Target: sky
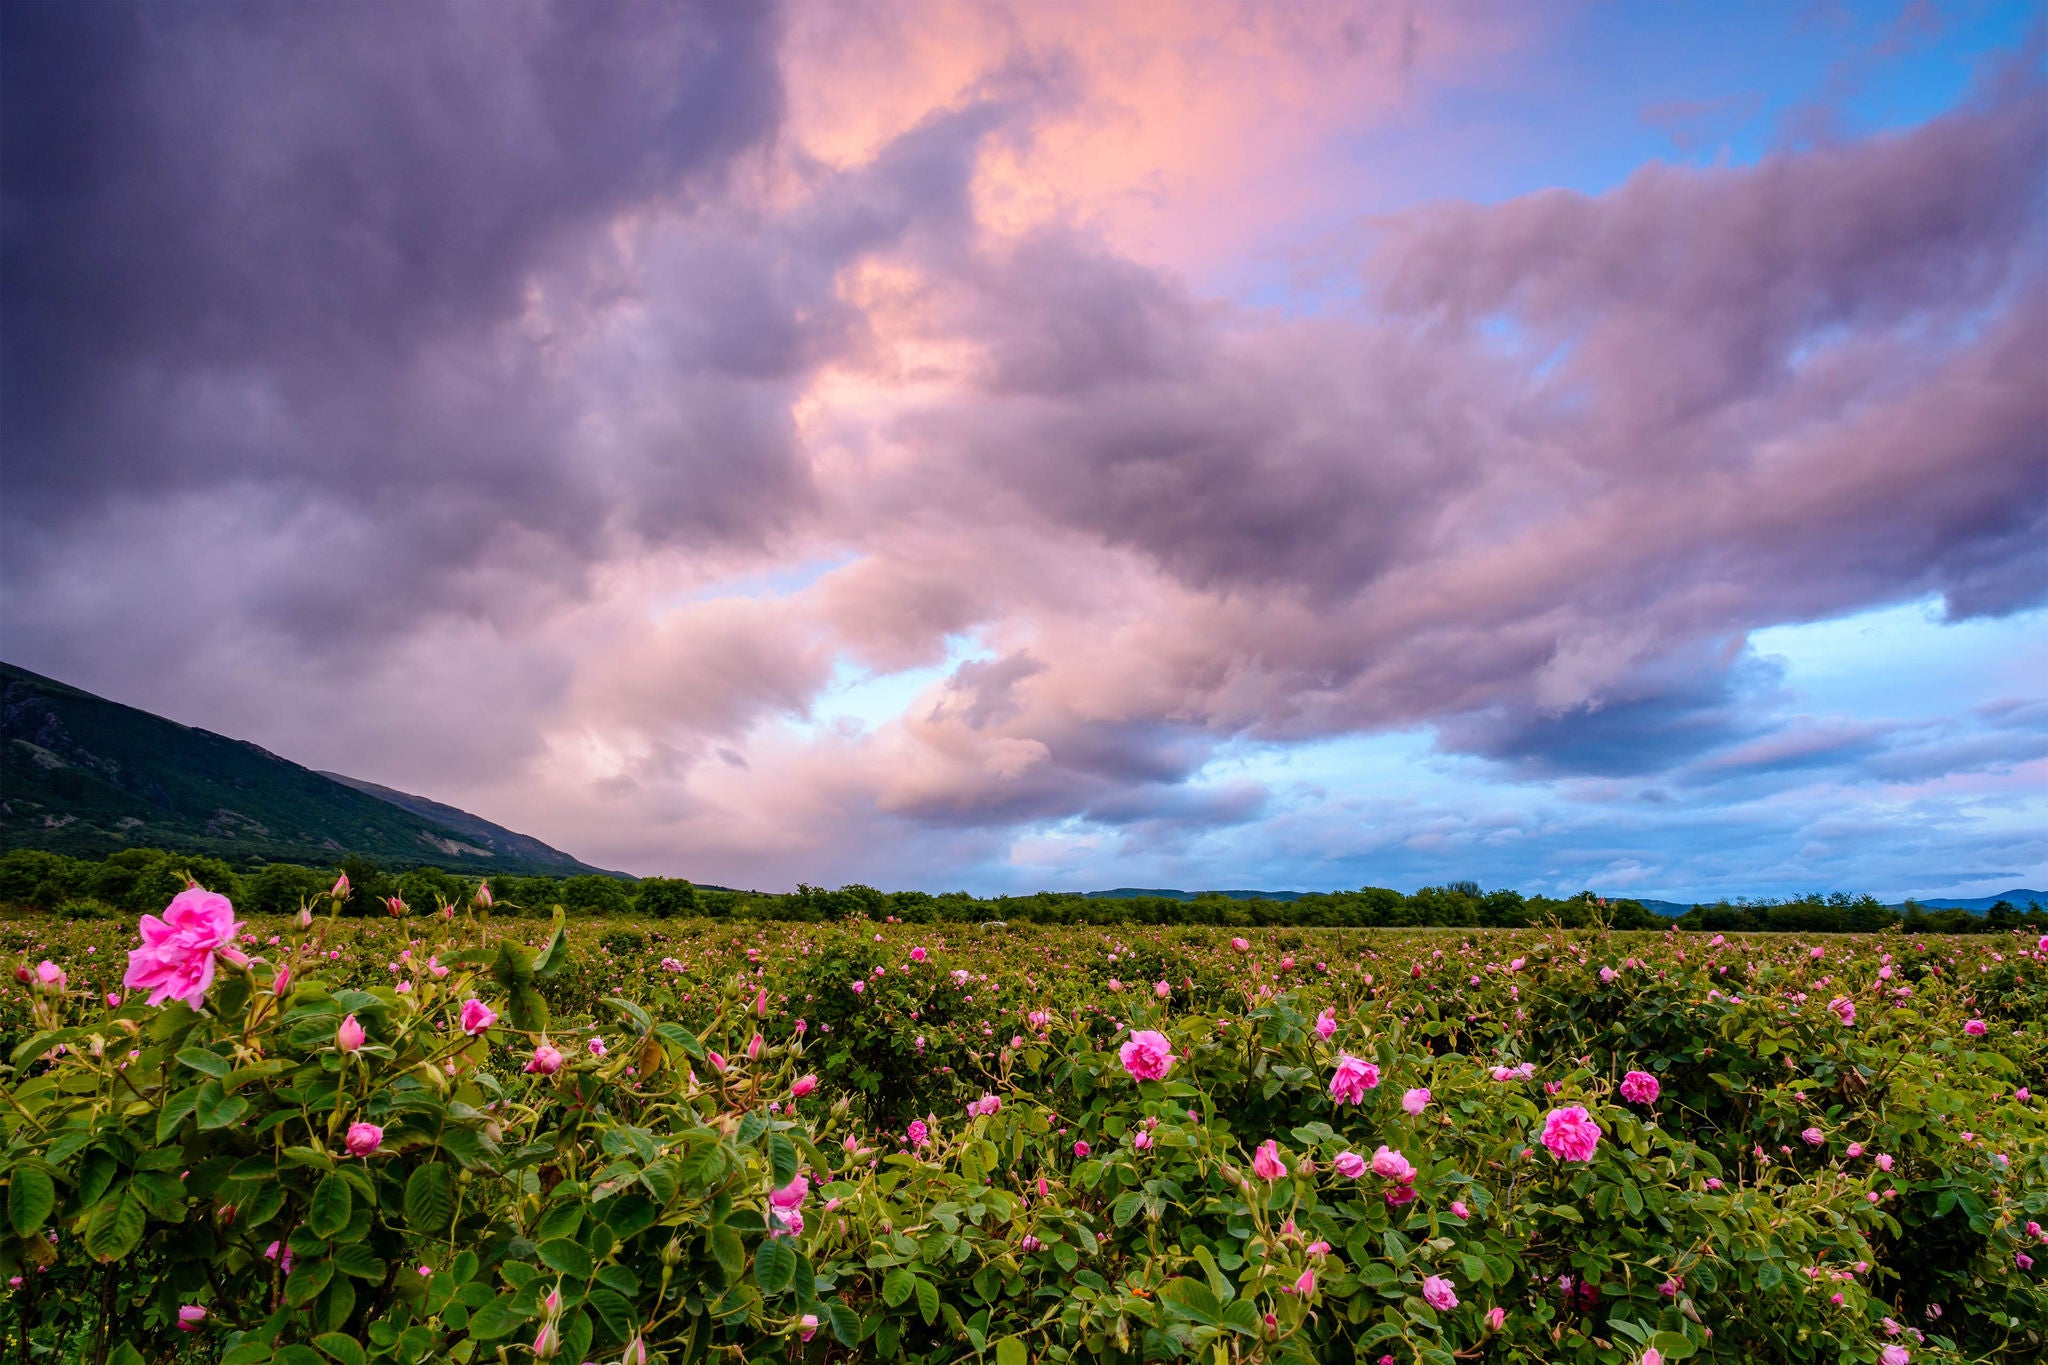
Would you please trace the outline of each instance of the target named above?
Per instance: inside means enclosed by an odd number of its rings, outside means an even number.
[[[1233,3],[521,4],[0,6],[0,657],[121,701],[472,811],[610,868],[765,889],[851,883],[984,893],[1133,886],[1306,889],[1447,882],[1686,900],[1838,889],[1923,897],[2048,887],[2048,15],[2038,3]]]

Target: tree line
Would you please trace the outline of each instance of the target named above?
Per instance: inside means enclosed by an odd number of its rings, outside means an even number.
[[[1562,898],[1483,889],[1470,880],[1423,887],[1412,893],[1379,887],[1306,894],[1288,900],[1235,898],[1212,892],[1189,898],[1142,895],[1112,898],[1065,892],[990,897],[916,891],[885,892],[858,883],[831,890],[802,884],[790,894],[735,890],[658,877],[632,881],[606,875],[476,877],[429,866],[388,872],[359,854],[324,869],[280,862],[237,866],[217,857],[135,847],[95,861],[24,848],[0,854],[0,905],[30,907],[78,919],[156,912],[192,878],[228,896],[246,913],[285,915],[326,898],[340,875],[349,878],[344,913],[355,915],[430,914],[444,904],[467,905],[485,889],[496,914],[547,916],[556,904],[580,916],[700,917],[820,923],[855,918],[923,923],[1006,922],[1077,925],[1526,928],[1531,927],[1654,929],[1670,925],[1707,932],[1873,932],[1896,925],[1911,933],[2005,932],[2024,926],[2048,927],[2048,908],[2001,903],[1986,914],[1883,905],[1870,895],[1816,894],[1784,901],[1744,901],[1697,905],[1674,922],[1627,898],[1603,898],[1590,891]]]

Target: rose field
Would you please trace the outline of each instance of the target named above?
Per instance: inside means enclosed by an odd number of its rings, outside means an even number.
[[[2039,1362],[2048,1330],[2048,1117],[2048,938],[2006,935],[1716,935],[1680,932],[1139,928],[510,917],[477,903],[402,919],[255,915],[195,886],[141,923],[26,914],[0,922],[9,973],[0,989],[1,1272],[9,1281],[0,1360],[30,1362],[796,1361],[1603,1362]]]

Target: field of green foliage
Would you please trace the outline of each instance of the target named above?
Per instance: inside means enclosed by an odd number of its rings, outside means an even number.
[[[2048,1270],[2048,943],[2033,930],[1967,937],[1653,932],[1000,925],[612,917],[516,919],[469,901],[442,914],[352,919],[321,897],[307,919],[212,909],[143,955],[134,919],[25,914],[0,921],[0,1089],[1,1273],[11,1280],[0,1359],[39,1361],[416,1362],[705,1360],[1591,1362],[2017,1362],[2043,1359]]]

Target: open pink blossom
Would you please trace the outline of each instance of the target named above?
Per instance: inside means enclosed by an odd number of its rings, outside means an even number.
[[[1415,1169],[1402,1153],[1382,1145],[1376,1151],[1371,1161],[1371,1166],[1375,1174],[1385,1178],[1407,1183],[1414,1179]]]
[[[1161,1079],[1169,1073],[1176,1058],[1169,1040],[1162,1034],[1153,1030],[1142,1030],[1133,1033],[1130,1039],[1121,1047],[1119,1054],[1124,1068],[1133,1078],[1141,1081]]]
[[[1660,1081],[1653,1075],[1644,1071],[1632,1070],[1625,1075],[1619,1087],[1620,1092],[1624,1099],[1632,1103],[1649,1104],[1656,1101],[1661,1091]]]
[[[355,1122],[350,1125],[345,1138],[346,1148],[351,1155],[358,1157],[366,1157],[374,1153],[381,1146],[383,1131],[381,1126],[365,1122]]]
[[[1250,946],[1249,941],[1240,936],[1231,938],[1232,947],[1239,953],[1248,952]],[[2048,947],[2048,938],[2044,938],[2044,947]]]
[[[1329,1085],[1329,1092],[1339,1104],[1355,1104],[1362,1103],[1368,1090],[1377,1087],[1380,1082],[1379,1069],[1375,1064],[1340,1052],[1337,1066]]]
[[[1333,1009],[1325,1008],[1318,1016],[1314,1024],[1315,1031],[1319,1037],[1326,1041],[1334,1035],[1337,1027]]]
[[[773,1207],[784,1210],[800,1208],[807,1198],[810,1188],[808,1178],[798,1174],[787,1184],[770,1193],[770,1202]]]
[[[1829,1008],[1836,1013],[1840,1022],[1845,1026],[1853,1025],[1856,1021],[1856,1009],[1854,1003],[1846,997],[1837,997],[1829,1001]]]
[[[1910,1353],[1907,1348],[1895,1343],[1885,1345],[1880,1354],[1881,1365],[1909,1365],[1910,1359]]]
[[[1356,1179],[1363,1175],[1368,1168],[1368,1163],[1364,1157],[1355,1152],[1345,1151],[1333,1159],[1333,1167],[1339,1174],[1347,1178]]]
[[[1403,1095],[1402,1108],[1411,1115],[1420,1115],[1431,1102],[1432,1094],[1428,1088],[1417,1087],[1406,1090]]]
[[[1561,1161],[1591,1161],[1602,1132],[1582,1106],[1573,1105],[1553,1109],[1546,1115],[1541,1140],[1546,1148]]]
[[[465,1035],[474,1036],[482,1034],[497,1021],[497,1014],[477,998],[470,998],[463,1003],[460,1013],[460,1022]]]
[[[1974,1018],[1967,1021],[1964,1026],[1964,1032],[1968,1035],[1974,1037],[1981,1037],[1987,1032],[1987,1026],[1984,1020],[1978,1018]]]
[[[1432,1307],[1440,1311],[1448,1311],[1456,1307],[1459,1301],[1453,1284],[1448,1278],[1440,1276],[1428,1276],[1423,1283],[1422,1290],[1425,1301]]]
[[[523,1068],[524,1072],[545,1075],[552,1075],[559,1071],[563,1064],[564,1058],[560,1051],[544,1040],[536,1047],[530,1060]]]
[[[230,946],[243,925],[234,916],[229,898],[194,886],[176,895],[167,906],[162,917],[144,914],[138,926],[143,946],[130,951],[124,986],[149,991],[148,1003],[156,1007],[171,999],[178,999],[197,1009],[215,978],[215,953]]]

